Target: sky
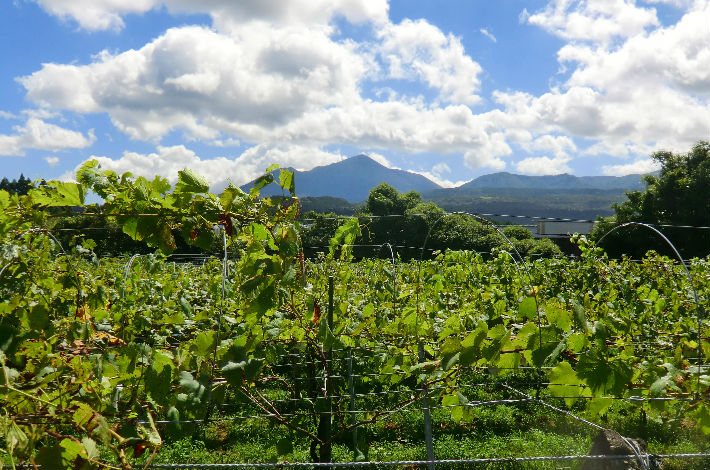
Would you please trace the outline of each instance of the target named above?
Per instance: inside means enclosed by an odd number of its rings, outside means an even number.
[[[162,175],[175,182],[179,169],[190,168],[205,176],[215,188],[249,182],[273,163],[303,171],[364,153],[387,166],[419,173],[448,188],[498,170],[524,174],[623,175],[657,170],[650,155],[659,149],[686,153],[699,139],[710,140],[710,0],[207,0],[2,0],[0,6],[0,176],[71,180],[79,164],[96,158],[105,169],[147,176]]]

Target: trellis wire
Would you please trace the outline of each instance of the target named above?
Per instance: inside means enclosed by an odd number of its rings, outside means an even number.
[[[293,468],[326,467],[336,467],[351,468],[374,466],[422,466],[431,464],[440,465],[484,464],[571,461],[589,460],[594,461],[615,461],[637,458],[633,453],[626,455],[574,455],[552,456],[513,457],[457,459],[411,460],[387,461],[345,462],[310,463],[304,462],[249,463],[219,464],[152,464],[146,468],[159,469],[206,469]],[[710,453],[679,453],[677,454],[649,454],[650,457],[657,459],[683,459],[710,458]]]

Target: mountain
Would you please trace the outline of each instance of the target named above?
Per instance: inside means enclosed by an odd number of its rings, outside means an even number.
[[[447,211],[452,212],[458,211],[491,214],[507,214],[521,216],[533,216],[593,220],[600,216],[613,216],[612,204],[627,199],[622,189],[604,189],[588,188],[568,189],[514,188],[466,188],[460,187],[435,190],[421,194],[424,200],[433,202]],[[507,217],[491,217],[497,220],[510,222],[529,223]]]
[[[505,171],[481,176],[459,187],[463,189],[476,188],[494,188],[545,189],[549,190],[558,189],[573,189],[577,190],[584,189],[623,190],[643,189],[644,185],[641,180],[641,175],[635,174],[621,177],[609,176],[589,176],[579,177],[568,174],[533,176],[512,174]]]
[[[421,193],[441,188],[440,186],[421,175],[402,170],[389,169],[375,161],[366,155],[357,155],[329,165],[316,167],[308,171],[294,170],[296,193],[299,197],[308,197],[329,196],[343,199],[353,202],[364,201],[368,197],[370,189],[383,182],[388,183],[401,192],[415,190]],[[261,190],[263,195],[276,195],[281,194],[281,190],[275,183]],[[253,186],[253,181],[241,187],[246,191]]]
[[[480,213],[523,215],[580,219],[594,219],[598,216],[608,216],[613,214],[612,204],[626,200],[625,191],[645,188],[640,175],[630,175],[621,177],[605,176],[591,176],[579,177],[567,174],[540,176],[519,175],[503,172],[484,175],[456,188],[442,188],[423,176],[406,171],[389,169],[365,155],[358,155],[333,164],[314,168],[308,171],[295,171],[296,194],[302,199],[304,211],[333,212],[340,214],[352,214],[367,199],[370,189],[382,182],[387,182],[402,192],[413,190],[420,192],[424,200],[433,202],[448,211],[464,211]],[[261,190],[263,195],[279,195],[282,191],[275,183]],[[241,187],[248,191],[253,182]]]

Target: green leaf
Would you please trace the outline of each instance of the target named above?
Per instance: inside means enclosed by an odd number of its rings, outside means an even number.
[[[84,403],[78,403],[78,406],[72,417],[75,424],[80,427],[85,427],[90,421],[94,414],[94,410],[88,405]]]
[[[274,175],[271,173],[266,173],[255,180],[254,185],[250,193],[254,196],[258,196],[259,191],[265,187],[274,182]],[[270,169],[266,171],[271,171]]]
[[[333,334],[328,324],[327,319],[327,315],[324,313],[321,317],[320,322],[317,338],[319,342],[323,348],[328,350],[332,348],[336,341],[336,339]]]
[[[237,387],[244,385],[244,381],[254,381],[260,373],[263,366],[263,361],[258,359],[250,358],[242,361],[228,361],[222,368],[222,373],[230,385]]]
[[[518,307],[518,311],[521,317],[529,320],[533,320],[537,318],[537,306],[535,298],[531,297],[525,297],[520,303]]]
[[[614,401],[612,398],[600,397],[596,397],[589,400],[588,408],[589,412],[593,415],[600,416],[606,414],[607,410],[610,408]]]
[[[549,324],[555,326],[560,329],[566,332],[570,331],[572,323],[572,315],[568,311],[553,305],[549,305],[545,307],[545,313]]]
[[[235,205],[237,206],[240,204],[249,200],[247,193],[246,193],[237,186],[230,182],[226,189],[219,195],[219,200],[222,206],[225,211],[231,211]]]
[[[63,204],[69,206],[84,206],[84,195],[85,197],[84,188],[80,184],[71,182],[65,182],[57,184],[57,192],[60,197]]]
[[[703,434],[710,435],[710,406],[705,404],[701,404],[698,409],[695,415],[698,421],[698,426]]]
[[[574,321],[576,327],[586,333],[588,330],[588,326],[586,317],[583,306],[578,302],[574,300],[573,307],[573,313],[574,313],[573,317]]]
[[[633,376],[633,369],[628,359],[617,356],[610,358],[603,357],[603,352],[597,349],[590,349],[581,354],[577,366],[577,373],[580,378],[584,379],[587,384],[595,395],[604,395],[610,393],[616,395],[620,395],[628,386]]]
[[[10,420],[9,425],[5,434],[5,444],[10,453],[13,454],[16,450],[20,452],[26,448],[29,442],[28,436],[26,434],[13,420]]]
[[[197,355],[201,357],[205,357],[212,353],[214,349],[214,344],[216,335],[216,331],[210,331],[206,332],[200,332],[196,337],[194,341],[195,346],[194,350]]]
[[[49,468],[55,470],[70,470],[70,462],[65,461],[63,454],[63,448],[58,445],[54,445],[52,446],[45,446],[41,447],[34,458],[34,463],[42,468]]]
[[[661,377],[654,381],[649,390],[650,396],[655,398],[663,396],[666,389],[673,381],[673,377],[670,373],[662,377]]]
[[[81,441],[83,447],[86,453],[87,458],[93,460],[98,460],[100,456],[100,451],[96,442],[92,438],[84,436]]]
[[[448,370],[457,363],[458,363],[460,355],[461,347],[461,341],[456,338],[450,337],[444,342],[441,348],[440,352],[441,356],[441,365],[444,370]]]
[[[187,396],[198,402],[201,401],[207,389],[198,381],[194,379],[191,373],[183,370],[180,374],[179,384],[182,391],[183,390]]]
[[[567,344],[571,352],[575,354],[581,352],[587,343],[587,336],[581,333],[574,333],[567,338]]]
[[[279,175],[279,185],[284,189],[288,191],[292,194],[295,194],[295,182],[294,173],[287,169],[281,169]]]
[[[150,393],[151,397],[159,403],[164,403],[169,397],[171,389],[172,375],[172,367],[165,367],[165,363],[159,362],[151,365],[145,373],[145,387],[147,392]]]
[[[175,192],[182,193],[205,193],[209,191],[209,185],[205,178],[193,171],[188,169],[185,169],[178,172],[178,182],[175,188]]]
[[[151,413],[147,413],[148,422],[149,426],[147,427],[143,424],[139,424],[137,428],[138,433],[147,441],[155,448],[156,448],[162,445],[162,439],[157,429]]]
[[[579,378],[568,362],[564,361],[556,365],[549,373],[549,378],[550,382],[548,388],[553,396],[561,397],[565,397],[565,402],[570,407],[579,397],[588,396],[588,390],[582,387],[585,382]]]

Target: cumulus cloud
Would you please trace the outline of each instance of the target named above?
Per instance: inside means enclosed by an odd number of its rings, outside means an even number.
[[[445,162],[440,162],[433,166],[430,171],[413,171],[416,173],[426,177],[440,186],[446,188],[451,188],[459,186],[467,182],[466,180],[459,180],[455,181],[447,178],[444,174],[451,174],[451,169]]]
[[[440,98],[446,102],[453,103],[476,104],[481,100],[477,93],[480,83],[478,76],[482,71],[482,67],[466,54],[460,39],[450,34],[446,35],[438,28],[424,20],[413,21],[406,19],[399,24],[389,23],[377,33],[382,44],[378,48],[387,66],[387,77],[397,79],[420,80],[429,86],[440,91]]]
[[[295,146],[281,148],[263,145],[259,145],[249,148],[236,158],[219,157],[213,158],[201,158],[192,150],[182,145],[175,146],[158,146],[156,152],[147,154],[126,151],[118,159],[105,156],[93,156],[89,158],[100,162],[103,169],[114,171],[119,174],[130,172],[136,176],[151,178],[157,175],[165,177],[173,184],[177,181],[178,171],[185,168],[192,169],[206,178],[214,191],[221,189],[230,181],[238,185],[247,183],[262,174],[267,167],[274,163],[278,163],[283,167],[293,167],[300,170],[307,170],[317,166],[330,164],[344,159],[342,155],[323,151],[319,149]],[[307,167],[301,166],[305,160],[311,164]]]
[[[367,152],[367,156],[381,165],[391,169],[397,169],[386,157],[381,154],[372,152],[368,153]]]
[[[53,151],[75,148],[84,148],[89,146],[96,140],[92,130],[87,135],[49,123],[37,118],[30,118],[21,126],[13,126],[14,135],[0,134],[0,156],[24,156],[27,149],[35,149]]]
[[[578,154],[635,157],[663,148],[683,152],[710,129],[710,44],[704,34],[710,14],[709,0],[598,0],[552,0],[538,12],[522,11],[520,21],[539,27],[567,41],[556,56],[567,77],[559,86],[539,95],[513,90],[492,92],[492,104],[498,108],[480,113],[482,68],[465,50],[460,39],[423,20],[404,20],[396,25],[389,20],[387,0],[249,0],[238,2],[227,0],[138,0],[130,2],[115,0],[34,0],[53,15],[72,19],[85,29],[121,29],[125,15],[163,7],[172,12],[207,13],[213,18],[212,26],[185,26],[170,29],[137,50],[99,53],[89,64],[48,64],[19,80],[42,112],[107,113],[115,127],[134,139],[156,142],[174,131],[183,132],[187,140],[198,140],[215,147],[250,146],[238,159],[219,161],[254,176],[262,171],[263,162],[277,156],[282,164],[303,168],[334,161],[341,156],[321,150],[338,143],[370,150],[461,155],[469,168],[505,169],[514,148],[531,156],[517,163],[518,170],[537,174],[543,166],[554,172],[569,171],[568,162]],[[339,37],[334,17],[354,23],[370,23],[369,36],[359,41]],[[661,2],[687,8],[678,23],[662,27],[653,5]],[[137,159],[126,154],[118,160],[146,166],[148,161],[179,159],[164,146],[152,158]],[[22,130],[0,137],[0,149],[17,148]],[[414,92],[391,91],[392,81],[412,81]],[[428,171],[442,182],[443,169]],[[382,91],[367,99],[364,89]],[[27,116],[44,123],[51,116]],[[416,93],[428,87],[428,99]],[[193,154],[195,166],[205,161]],[[164,174],[176,169],[166,163]]]
[[[51,167],[52,167],[56,166],[59,162],[60,160],[58,157],[54,156],[48,156],[44,157],[45,162]]]
[[[172,130],[182,130],[191,138],[220,142],[225,135],[245,142],[326,146],[332,143],[346,143],[365,148],[448,153],[471,152],[465,160],[473,166],[502,166],[497,157],[511,153],[502,134],[492,132],[486,116],[474,114],[466,105],[428,105],[418,100],[373,101],[360,97],[360,81],[369,73],[371,57],[360,52],[353,42],[335,42],[322,29],[273,29],[260,23],[243,28],[242,36],[227,36],[206,28],[193,26],[172,29],[142,48],[117,54],[104,53],[89,65],[45,64],[41,70],[20,79],[30,99],[40,104],[85,113],[107,112],[116,127],[135,139],[158,141]],[[474,101],[475,77],[480,68],[465,55],[457,39],[446,36],[430,24],[409,22],[382,33],[384,42],[377,52],[388,51],[390,59],[400,54],[400,65],[433,86],[440,87],[443,96],[462,96],[463,101]],[[426,31],[419,45],[435,56],[406,51],[405,38]],[[391,66],[387,77],[398,74]]]
[[[618,37],[629,37],[642,33],[648,28],[659,24],[655,9],[637,6],[634,0],[597,0],[593,1],[581,0],[553,0],[542,10],[526,18],[528,23],[539,26],[546,30],[567,40],[585,40],[606,42]]]
[[[38,103],[83,113],[108,112],[117,128],[138,140],[159,139],[174,129],[182,129],[191,136],[204,139],[217,139],[224,127],[222,123],[236,123],[247,137],[251,128],[265,129],[293,119],[312,109],[345,104],[358,98],[357,82],[367,69],[366,59],[355,53],[353,44],[333,42],[324,31],[316,29],[274,29],[255,23],[242,31],[243,37],[226,36],[204,27],[193,26],[170,29],[165,34],[138,50],[132,50],[114,55],[104,51],[95,62],[88,65],[45,64],[42,69],[18,80],[26,87],[29,98]]]
[[[33,0],[49,13],[64,19],[73,19],[83,28],[89,30],[104,30],[108,29],[121,30],[124,26],[123,17],[128,14],[140,14],[163,6],[173,13],[202,13],[212,15],[216,25],[226,27],[251,19],[278,24],[299,24],[326,23],[334,17],[341,16],[352,22],[360,23],[368,21],[382,22],[387,19],[388,5],[387,0],[290,0],[286,2],[279,0],[207,0],[198,2],[189,0]]]
[[[517,163],[516,168],[518,172],[526,174],[537,175],[552,175],[566,173],[570,173],[571,171],[567,164],[571,159],[568,157],[556,157],[552,158],[544,156],[542,157],[531,157],[524,159]]]
[[[676,151],[686,151],[695,141],[706,136],[710,125],[710,87],[710,44],[702,34],[710,14],[710,2],[699,1],[675,24],[636,35],[614,49],[571,42],[558,52],[559,62],[574,66],[573,70],[563,87],[537,96],[521,92],[496,92],[493,97],[505,110],[496,117],[496,122],[509,131],[530,132],[537,135],[554,133],[588,139],[593,142],[586,154],[607,153],[621,157],[648,153],[660,148]],[[575,150],[571,147],[565,151],[569,154]]]
[[[603,166],[602,169],[603,174],[610,176],[622,176],[632,174],[644,174],[653,172],[660,169],[658,162],[649,158],[640,159],[628,164],[612,165]]]

